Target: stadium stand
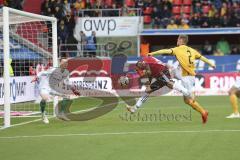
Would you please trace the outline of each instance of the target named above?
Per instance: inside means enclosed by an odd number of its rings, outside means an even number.
[[[218,1],[209,0],[211,1],[185,0],[164,0],[160,1],[146,0],[126,0],[124,4],[117,0],[50,0],[41,0],[37,1],[31,0],[18,0],[13,2],[12,0],[6,0],[4,4],[21,10],[22,6],[25,11],[29,11],[35,13],[40,13],[40,8],[42,14],[50,16],[53,15],[60,19],[62,19],[66,14],[68,12],[75,16],[102,16],[99,11],[93,9],[116,9],[116,12],[122,12],[127,10],[127,15],[137,15],[130,9],[137,8],[141,8],[144,18],[145,24],[149,24],[154,23],[153,12],[153,7],[156,7],[158,11],[161,15],[160,17],[161,21],[165,25],[159,25],[160,28],[166,28],[166,27],[170,21],[166,24],[166,18],[169,19],[174,19],[179,26],[182,19],[188,19],[189,21],[190,28],[196,27],[195,25],[191,25],[193,24],[197,17],[200,23],[197,27],[201,27],[205,27],[204,20],[207,15],[209,21],[214,21],[208,27],[240,27],[240,1],[224,1],[216,0]],[[164,14],[164,9],[165,5],[171,13],[170,17]],[[91,9],[91,15],[89,10],[87,14],[81,14],[83,9]],[[123,14],[106,14],[103,16],[121,15]],[[220,20],[216,22],[216,15],[220,15]],[[220,22],[226,20],[227,17],[227,23]],[[0,5],[3,4],[0,0]],[[148,25],[149,28],[153,25]],[[222,17],[227,16],[225,19]],[[105,11],[106,13],[111,11]]]

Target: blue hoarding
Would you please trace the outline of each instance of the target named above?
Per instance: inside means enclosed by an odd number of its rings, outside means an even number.
[[[30,49],[26,46],[22,45],[18,43],[14,40],[10,38],[10,44],[9,42],[10,50],[10,54],[12,59],[15,60],[21,60],[28,59],[30,60],[42,58],[42,56],[38,53]],[[3,59],[3,38],[1,33],[0,36],[0,59]]]

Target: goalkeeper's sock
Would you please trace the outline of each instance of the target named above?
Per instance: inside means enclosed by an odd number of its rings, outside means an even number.
[[[205,111],[201,105],[196,101],[195,100],[191,100],[191,102],[189,104],[191,107],[200,113],[203,114],[205,113]]]
[[[70,102],[70,100],[66,98],[63,98],[61,105],[61,112],[64,113],[66,112],[66,109]]]
[[[173,85],[173,89],[174,89],[180,92],[185,96],[190,96],[190,95],[189,91],[180,84],[175,82]]]
[[[146,93],[141,97],[139,98],[136,104],[136,107],[139,108],[141,107],[144,102],[148,99],[149,95],[150,94]]]
[[[45,100],[41,100],[40,104],[40,108],[42,115],[44,113],[46,105],[46,101]]]
[[[239,113],[238,108],[238,99],[236,95],[235,94],[231,94],[230,96],[230,100],[233,110],[234,113]]]

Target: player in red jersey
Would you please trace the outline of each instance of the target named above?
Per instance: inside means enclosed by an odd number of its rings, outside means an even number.
[[[187,89],[182,86],[182,85],[171,80],[172,77],[170,73],[170,67],[154,57],[149,56],[147,57],[143,57],[143,59],[138,61],[136,64],[136,71],[140,77],[141,78],[148,78],[148,81],[144,84],[148,87],[147,88],[144,95],[138,99],[136,105],[132,107],[128,106],[127,107],[128,110],[132,113],[134,113],[137,109],[141,107],[142,105],[148,98],[151,93],[165,86],[169,87],[170,89],[174,89],[180,92],[185,96],[190,96],[190,94]],[[155,79],[155,81],[154,82],[151,80]]]

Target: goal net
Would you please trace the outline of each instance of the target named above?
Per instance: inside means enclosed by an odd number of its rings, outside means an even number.
[[[26,123],[26,121],[32,121],[40,117],[39,96],[37,88],[38,86],[37,82],[31,82],[36,74],[41,71],[45,70],[52,66],[57,67],[57,20],[53,17],[48,17],[20,11],[6,7],[3,7],[0,14],[0,79],[0,126],[8,127],[15,124],[22,123]],[[53,103],[48,103],[48,106],[46,110],[48,115],[53,115],[54,106]]]

